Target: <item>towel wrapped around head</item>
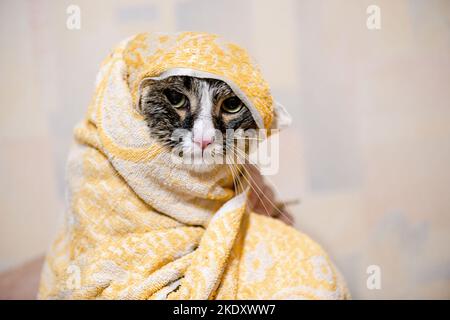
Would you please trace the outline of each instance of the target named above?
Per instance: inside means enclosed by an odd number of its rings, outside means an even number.
[[[279,125],[270,91],[260,72],[245,50],[214,35],[203,33],[184,32],[175,34],[144,33],[123,41],[104,62],[98,75],[95,93],[85,118],[74,130],[75,141],[68,159],[68,205],[63,225],[48,253],[42,274],[39,295],[40,299],[337,299],[349,297],[347,289],[326,253],[310,238],[277,220],[249,212],[247,190],[239,191],[234,186],[232,175],[225,165],[218,166],[207,174],[195,173],[172,161],[171,156],[149,133],[145,120],[137,108],[142,80],[151,77],[167,77],[173,75],[186,75],[219,79],[227,83],[250,110],[259,127],[269,129]]]

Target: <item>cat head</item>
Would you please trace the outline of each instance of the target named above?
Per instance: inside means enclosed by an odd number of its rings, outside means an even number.
[[[245,157],[248,148],[245,144],[251,139],[256,139],[255,135],[258,125],[250,109],[232,89],[226,82],[216,79],[204,78],[182,75],[176,75],[160,78],[144,78],[140,87],[140,96],[138,104],[138,110],[145,118],[151,136],[156,139],[163,145],[182,156],[189,155],[189,161],[194,157],[193,166],[197,171],[204,171],[213,167],[207,163],[207,159],[216,156],[223,156],[226,162],[236,158],[236,153],[240,153],[240,157]],[[284,108],[280,105],[276,105],[272,128],[282,128],[290,123],[290,117]],[[243,146],[244,150],[236,151],[237,145]]]

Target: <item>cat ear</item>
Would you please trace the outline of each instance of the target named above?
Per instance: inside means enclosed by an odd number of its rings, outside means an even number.
[[[147,78],[143,78],[139,84],[138,91],[138,95],[137,104],[135,107],[137,111],[141,114],[142,114],[142,107],[141,102],[143,92],[145,87],[147,87],[150,83],[154,81],[155,80],[149,77],[145,77]]]
[[[292,122],[292,118],[290,114],[289,114],[284,106],[277,102],[275,102],[274,107],[274,117],[272,123],[271,129],[275,129],[282,130],[290,126]]]

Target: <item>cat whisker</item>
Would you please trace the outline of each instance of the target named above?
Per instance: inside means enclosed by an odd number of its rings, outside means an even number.
[[[252,177],[245,166],[243,164],[242,168],[246,174],[243,174],[242,177],[247,180],[247,181],[249,185],[256,194],[257,198],[258,197],[265,209],[267,214],[270,216],[268,212],[267,208],[262,200],[259,196],[254,187],[256,187],[261,194],[276,211],[282,216],[292,223],[292,218],[290,217],[280,210],[278,206],[272,202],[272,200],[260,189],[258,185]],[[232,151],[235,155],[240,156],[246,158],[246,154],[239,155],[238,152],[242,152],[242,151],[238,149],[233,149],[235,150],[229,150]]]

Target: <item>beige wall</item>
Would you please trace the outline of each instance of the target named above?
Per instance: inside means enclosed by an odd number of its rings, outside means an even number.
[[[13,266],[43,252],[48,245],[64,207],[64,163],[71,140],[71,128],[82,116],[92,93],[95,76],[100,61],[119,40],[139,31],[152,30],[164,31],[197,30],[216,32],[247,47],[260,63],[276,97],[287,106],[294,119],[293,126],[282,134],[281,167],[279,174],[271,178],[283,200],[300,199],[301,203],[291,208],[296,217],[296,227],[310,234],[326,247],[344,274],[355,298],[450,298],[450,169],[450,50],[450,2],[445,0],[346,0],[264,1],[260,0],[84,1],[36,1],[0,1],[1,72],[0,86],[0,270]],[[381,266],[382,290],[367,290],[366,267],[373,264]],[[67,30],[66,25],[66,8],[71,3],[81,7],[81,30]],[[371,3],[381,7],[382,30],[368,30],[366,9]]]

